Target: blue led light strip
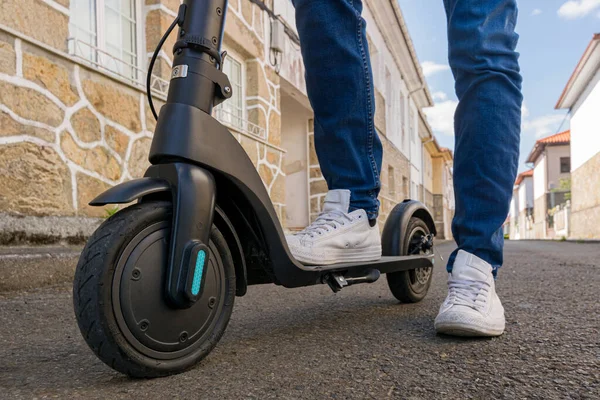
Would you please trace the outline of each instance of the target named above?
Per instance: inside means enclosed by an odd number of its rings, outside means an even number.
[[[199,250],[197,258],[194,273],[193,281],[191,291],[194,296],[198,295],[201,285],[206,255],[204,250]]]

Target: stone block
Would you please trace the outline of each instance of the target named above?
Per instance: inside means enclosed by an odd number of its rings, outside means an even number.
[[[15,144],[0,146],[0,207],[2,211],[30,215],[73,215],[71,177],[69,169],[54,150],[50,147],[23,142]]]
[[[82,83],[84,93],[89,101],[96,110],[112,121],[116,122],[135,133],[139,132],[141,128],[139,101],[139,95],[135,94],[132,90],[128,90],[120,85],[116,85],[115,82],[107,78],[97,76],[84,79]]]
[[[44,123],[48,125],[56,127],[62,123],[64,116],[63,110],[42,94],[32,89],[17,86],[4,82],[0,82],[0,103],[5,105],[15,113],[23,118]]]
[[[72,106],[78,101],[79,97],[76,93],[76,88],[71,78],[69,70],[61,63],[56,62],[45,56],[28,53],[24,53],[23,58],[23,76],[27,79],[37,84],[46,89],[68,106]]]
[[[97,179],[87,175],[79,173],[78,172],[76,178],[77,186],[78,214],[93,217],[106,217],[107,212],[105,207],[93,207],[88,205],[89,202],[101,193],[110,188],[111,186]]]
[[[111,180],[118,180],[121,176],[121,168],[116,158],[111,155],[108,150],[102,147],[97,147],[90,149],[83,149],[78,146],[69,133],[64,132],[61,136],[61,148],[67,157],[72,161],[83,168],[97,173]]]
[[[133,178],[137,178],[142,177],[147,169],[150,165],[148,159],[151,142],[151,139],[147,138],[142,138],[137,140],[133,143],[131,152],[130,157],[128,162],[128,166],[130,174]]]
[[[12,44],[4,40],[0,40],[0,72],[12,75],[16,74],[16,56],[14,48]]]
[[[87,108],[82,108],[71,117],[71,124],[79,139],[85,142],[93,142],[101,140],[101,127],[100,122],[96,116]]]
[[[45,3],[38,0],[2,0],[0,3],[0,24],[5,25],[42,42],[56,49],[63,51],[67,51],[66,40],[69,35],[69,17]]]
[[[14,136],[27,135],[36,137],[51,143],[55,142],[55,134],[49,130],[28,125],[23,125],[11,118],[11,116],[4,112],[0,111],[0,136]]]
[[[105,128],[105,139],[109,147],[110,147],[115,151],[123,158],[125,157],[127,149],[130,139],[127,135],[116,129],[112,127],[107,125]]]

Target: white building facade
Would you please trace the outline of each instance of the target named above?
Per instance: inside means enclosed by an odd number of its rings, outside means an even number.
[[[594,36],[567,84],[556,106],[559,109],[569,109],[571,116],[571,174],[572,178],[571,187],[572,197],[571,220],[571,236],[575,238],[600,238],[600,89],[600,33]]]

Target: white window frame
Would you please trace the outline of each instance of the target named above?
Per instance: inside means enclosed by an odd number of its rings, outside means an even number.
[[[96,55],[96,59],[88,60],[93,63],[96,68],[107,71],[121,76],[128,80],[139,82],[145,81],[145,73],[141,73],[145,70],[147,64],[145,46],[146,48],[144,26],[145,28],[145,20],[143,12],[143,0],[133,0],[135,9],[135,23],[136,27],[135,32],[136,60],[136,64],[129,64],[121,58],[110,55],[105,42],[105,13],[106,5],[105,0],[95,0],[96,32],[88,32],[95,34],[96,43],[86,43],[92,49],[97,49]],[[108,66],[103,66],[105,59],[113,58],[125,64],[130,65],[135,69],[135,76],[129,76],[119,71],[115,71]],[[70,15],[69,24],[69,36],[76,39],[75,30],[83,30],[72,21]],[[75,54],[76,51],[70,49],[70,53]]]
[[[241,131],[245,130],[244,124],[247,119],[247,115],[246,88],[247,83],[246,76],[246,65],[243,58],[237,53],[228,48],[223,47],[227,52],[227,54],[225,62],[232,61],[237,62],[240,66],[240,81],[241,101],[241,124],[237,125],[229,121],[225,120],[221,120],[221,122],[227,123],[232,129]],[[219,109],[223,109],[223,103],[219,104],[214,110],[218,112]],[[232,85],[232,88],[235,92],[235,83],[231,81],[231,77],[229,77],[230,81]],[[225,100],[226,102],[230,100]]]

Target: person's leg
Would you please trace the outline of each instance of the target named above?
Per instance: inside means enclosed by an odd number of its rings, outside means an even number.
[[[382,160],[382,146],[374,125],[375,104],[373,82],[366,33],[366,23],[361,16],[362,0],[293,0],[296,11],[296,24],[301,43],[301,50],[306,71],[307,93],[314,112],[314,139],[321,170],[330,190],[346,189],[351,191],[350,210],[365,209],[370,220],[377,217],[379,205],[380,175]]]
[[[303,231],[287,237],[291,252],[299,260],[308,264],[329,264],[341,262],[376,260],[381,257],[381,242],[376,221],[379,207],[380,173],[382,161],[382,145],[374,126],[375,104],[373,82],[366,35],[366,23],[361,16],[362,0],[293,0],[296,11],[296,22],[306,74],[307,93],[314,112],[314,139],[321,170],[329,188],[323,211],[315,221]]]
[[[502,226],[507,217],[518,166],[522,99],[518,55],[515,50],[518,39],[515,29],[517,18],[517,0],[445,0],[448,22],[449,62],[456,81],[456,92],[459,102],[455,116],[455,139],[454,184],[456,210],[452,226],[452,231],[458,247],[449,259],[448,268],[449,273],[459,249],[480,257],[497,269],[503,263],[503,239]]]
[[[441,333],[481,336],[494,336],[503,333],[505,324],[504,311],[496,293],[493,273],[503,264],[503,237],[501,228],[507,216],[518,165],[522,101],[521,82],[516,46],[518,39],[515,29],[517,14],[516,0],[444,0],[448,21],[449,62],[456,81],[455,87],[459,103],[455,116],[455,141],[454,184],[456,212],[451,229],[458,247],[448,261],[449,293],[435,321],[436,329]]]

